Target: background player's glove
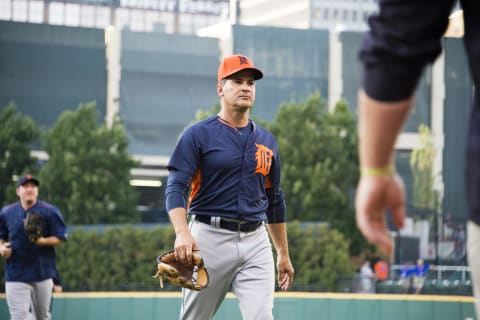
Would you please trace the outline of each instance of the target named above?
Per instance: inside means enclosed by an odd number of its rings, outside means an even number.
[[[191,266],[185,265],[176,260],[174,251],[169,251],[156,258],[158,271],[153,277],[159,277],[161,287],[163,288],[163,276],[173,284],[185,288],[198,291],[203,289],[208,285],[209,279],[208,273],[204,265],[203,259],[198,252],[194,251],[192,254],[192,258],[193,262]]]
[[[24,222],[24,228],[29,240],[31,243],[35,243],[42,235],[43,225],[43,219],[41,215],[37,213],[29,211]]]

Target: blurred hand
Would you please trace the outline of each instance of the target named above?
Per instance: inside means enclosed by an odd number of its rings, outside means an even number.
[[[378,246],[381,251],[391,263],[393,251],[393,242],[389,233],[386,221],[386,212],[389,208],[392,213],[392,218],[394,226],[400,229],[404,226],[405,214],[405,201],[406,201],[404,184],[401,178],[397,174],[375,177],[365,176],[361,177],[357,188],[355,205],[356,207],[356,220],[358,228],[369,242]]]

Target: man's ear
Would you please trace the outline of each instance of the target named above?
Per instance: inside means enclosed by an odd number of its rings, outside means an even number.
[[[219,84],[218,82],[217,87],[217,92],[218,96],[221,96],[219,97],[223,96],[223,87],[220,82]]]

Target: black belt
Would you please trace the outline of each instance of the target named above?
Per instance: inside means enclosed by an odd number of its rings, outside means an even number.
[[[214,226],[215,226],[215,223],[212,223],[212,218],[214,219],[216,218],[220,220],[218,226],[221,228],[237,232],[251,232],[257,229],[263,223],[262,221],[252,222],[240,221],[238,222],[229,220],[219,217],[214,217],[202,215],[196,215],[194,218],[200,222]]]

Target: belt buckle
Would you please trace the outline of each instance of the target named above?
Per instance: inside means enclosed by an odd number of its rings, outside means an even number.
[[[220,217],[216,216],[211,216],[210,219],[210,225],[215,227],[216,228],[220,228],[221,224],[221,220],[222,220]]]
[[[241,229],[242,224],[246,223],[244,222],[239,222],[237,226],[237,232],[242,232]]]

